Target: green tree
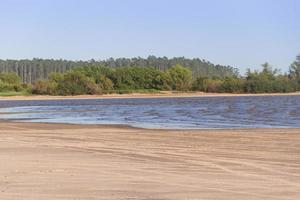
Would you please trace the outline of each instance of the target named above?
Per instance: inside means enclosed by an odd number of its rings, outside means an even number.
[[[44,95],[54,95],[58,94],[57,88],[57,84],[55,82],[51,82],[43,80],[38,80],[40,81],[35,82],[32,87],[32,92],[33,94]]]
[[[244,93],[245,89],[245,80],[241,78],[237,78],[229,77],[227,79],[226,77],[219,89],[218,92],[237,93]]]
[[[0,73],[0,92],[15,91],[19,91],[23,89],[21,84],[21,80],[19,76],[15,73],[10,72],[6,73],[8,72],[4,73]]]
[[[57,89],[58,87],[58,93],[62,95],[74,95],[91,94],[95,94],[99,93],[99,89],[96,83],[91,79],[80,72],[78,71],[70,71],[66,73],[65,73],[63,77],[63,80],[59,81],[58,84]]]
[[[63,80],[64,78],[64,74],[60,73],[50,73],[49,76],[49,81],[52,82],[58,83],[59,82]]]
[[[5,83],[17,85],[20,85],[21,84],[21,80],[19,76],[15,73],[11,72],[6,72],[8,73],[0,73],[0,80]]]
[[[299,85],[300,83],[300,55],[298,55],[295,62],[290,66],[290,77],[298,82]]]
[[[277,74],[279,70],[277,69],[273,69],[273,67],[267,62],[263,64],[262,63],[262,67],[263,69],[260,75],[264,77],[263,78],[271,80],[272,79],[274,79]]]
[[[190,89],[192,81],[192,72],[188,69],[179,65],[175,65],[166,72],[169,74],[171,81],[171,86],[173,90],[183,91],[188,90]]]
[[[47,80],[52,72],[58,73],[62,73],[79,68],[89,77],[103,75],[111,79],[111,78],[103,69],[107,71],[113,70],[118,68],[129,67],[154,68],[160,71],[165,71],[177,64],[187,67],[191,70],[195,78],[200,76],[215,77],[229,77],[238,75],[238,70],[229,66],[215,65],[205,60],[197,58],[193,59],[189,59],[182,57],[177,57],[173,58],[149,56],[148,58],[143,58],[139,57],[135,58],[122,58],[94,61],[96,60],[84,61],[76,61],[60,60],[46,59],[20,60],[0,60],[0,72],[14,72],[18,74],[23,82],[24,83],[33,83],[39,80]]]
[[[98,82],[97,80],[97,84],[99,88],[100,89],[105,92],[105,91],[109,91],[114,89],[114,84],[110,79],[103,75],[101,75],[98,79],[97,77]]]
[[[267,63],[262,65],[262,69],[263,68],[261,72],[257,71],[252,72],[248,69],[246,78],[245,87],[245,92],[250,93],[262,93],[283,92],[292,92],[297,91],[297,84],[288,77],[290,76],[280,74],[278,69],[274,69]]]
[[[159,71],[155,71],[157,72],[155,73],[152,81],[152,86],[153,88],[151,89],[164,90],[171,90],[171,79],[168,73],[163,72]]]

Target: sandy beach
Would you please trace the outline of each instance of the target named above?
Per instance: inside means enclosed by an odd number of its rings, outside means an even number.
[[[17,96],[10,96],[6,97],[4,96],[0,97],[0,101],[7,100],[54,100],[77,99],[112,99],[133,98],[174,98],[197,97],[233,97],[242,96],[240,97],[247,96],[245,97],[252,96],[300,96],[300,92],[290,93],[273,93],[251,94],[244,94],[222,93],[205,93],[201,92],[181,93],[174,93],[166,91],[165,92],[157,93],[145,94],[141,93],[123,94],[116,94],[94,95],[88,95],[66,96],[51,96],[47,95]]]
[[[32,200],[105,199],[118,200],[122,199],[153,200],[180,200],[187,199],[191,200],[208,199],[228,200],[233,199],[254,200],[258,199],[271,200],[281,199],[292,200],[300,200],[300,129],[211,130],[148,130],[114,126],[100,126],[49,124],[40,124],[0,122],[0,200]]]

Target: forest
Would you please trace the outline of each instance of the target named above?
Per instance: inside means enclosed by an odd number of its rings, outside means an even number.
[[[278,93],[295,92],[300,90],[300,54],[291,65],[288,73],[282,74],[279,69],[275,69],[268,63],[263,64],[261,70],[248,70],[245,76],[240,76],[236,68],[226,66],[214,65],[204,60],[179,58],[167,59],[152,57],[145,59],[112,59],[104,61],[93,61],[85,62],[81,61],[45,60],[40,59],[16,61],[0,61],[0,94],[19,94],[60,95],[102,94],[117,93],[124,93],[141,92],[139,93],[166,91],[198,91],[214,93]]]
[[[84,61],[76,61],[58,60],[44,59],[22,60],[0,60],[0,72],[12,72],[16,73],[21,78],[22,82],[27,83],[33,83],[39,80],[43,80],[47,79],[50,74],[54,72],[61,73],[80,67],[100,66],[105,67],[113,68],[128,67],[151,67],[161,71],[165,71],[174,66],[178,64],[188,68],[191,70],[194,77],[202,76],[213,77],[225,77],[234,76],[238,75],[238,70],[235,68],[229,66],[215,65],[206,60],[198,59],[189,59],[182,57],[180,57],[169,59],[166,57],[160,57],[150,56],[145,59],[140,57],[134,58],[121,58],[115,59],[111,58],[106,60],[94,61],[96,60]]]

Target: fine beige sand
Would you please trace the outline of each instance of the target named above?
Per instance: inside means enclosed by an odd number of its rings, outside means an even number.
[[[236,200],[300,200],[300,129],[294,129],[213,130],[195,130],[191,131],[167,130],[147,130],[113,126],[61,125],[0,122],[0,200],[94,200],[98,199],[113,200]]]
[[[244,94],[222,93],[206,93],[200,92],[180,93],[176,93],[167,91],[163,91],[159,93],[143,94],[143,93],[121,94],[116,94],[94,95],[88,95],[66,96],[56,96],[42,95],[20,96],[10,96],[6,97],[4,96],[0,96],[0,101],[7,100],[55,100],[76,99],[115,99],[138,98],[174,98],[197,97],[225,97],[248,96],[300,96],[300,92],[290,93],[273,93],[251,94]]]

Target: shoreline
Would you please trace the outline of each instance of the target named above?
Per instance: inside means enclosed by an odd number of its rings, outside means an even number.
[[[11,120],[4,120],[0,119],[0,125],[4,125],[8,124],[9,125],[26,126],[41,127],[46,126],[51,127],[55,126],[63,129],[64,128],[71,128],[78,129],[85,128],[90,129],[88,128],[95,129],[120,129],[133,130],[148,131],[161,132],[159,131],[168,132],[204,132],[229,131],[234,131],[232,132],[239,131],[273,131],[271,130],[280,131],[299,131],[299,136],[300,134],[300,128],[294,127],[289,127],[283,128],[285,127],[275,128],[272,127],[268,128],[203,128],[187,129],[189,128],[183,129],[161,128],[145,128],[119,124],[82,124],[62,123],[58,123],[36,122],[17,121]]]
[[[271,129],[241,130],[150,130],[110,126],[73,125],[0,122],[0,159],[2,163],[0,167],[0,199],[7,199],[42,200],[61,199],[109,199],[113,200],[126,199],[166,199],[179,200],[183,199],[258,200],[263,199],[267,200],[282,199],[298,200],[300,196],[300,162],[299,157],[300,129]]]
[[[175,128],[146,128],[133,126],[129,125],[119,124],[83,124],[67,123],[35,122],[18,121],[12,120],[8,120],[0,119],[0,124],[16,124],[30,126],[31,123],[34,126],[57,126],[75,128],[107,128],[126,129],[130,130],[153,131],[165,131],[186,132],[184,131],[193,132],[203,132],[207,131],[211,132],[216,131],[255,131],[259,130],[260,131],[277,130],[281,131],[288,130],[298,130],[300,135],[300,128],[294,127],[273,127],[259,128],[255,127],[251,128],[201,128],[181,128],[183,129]]]
[[[121,99],[144,98],[178,98],[201,97],[245,97],[268,96],[300,96],[300,92],[290,93],[273,93],[251,94],[243,94],[221,93],[204,93],[200,92],[190,93],[181,93],[161,92],[163,93],[144,94],[140,93],[124,94],[118,94],[96,95],[89,95],[67,96],[57,96],[41,95],[19,96],[15,96],[1,97],[0,95],[0,101],[23,100],[21,101],[30,100],[60,100],[79,99],[77,100],[84,99]]]

